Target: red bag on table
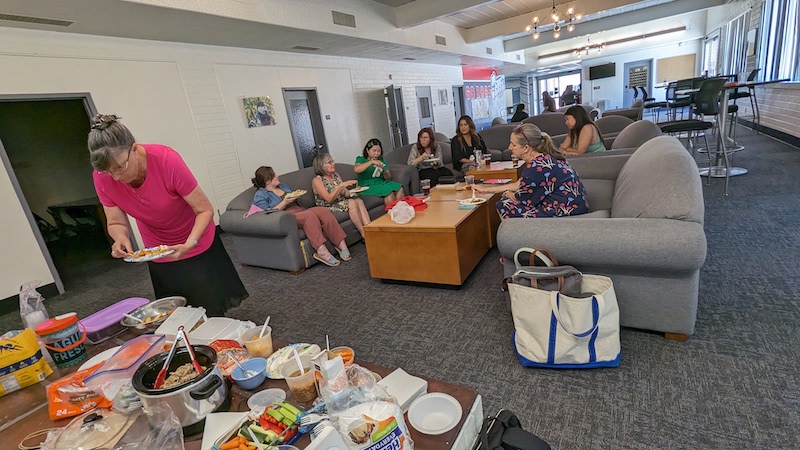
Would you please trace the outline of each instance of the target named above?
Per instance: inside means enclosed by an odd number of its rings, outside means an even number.
[[[427,203],[424,202],[422,198],[418,197],[410,196],[406,196],[405,198],[396,200],[385,207],[386,212],[387,211],[391,210],[394,205],[400,201],[404,201],[414,208],[415,211],[424,211],[427,207]]]

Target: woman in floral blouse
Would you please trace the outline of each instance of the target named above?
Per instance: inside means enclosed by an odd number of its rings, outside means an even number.
[[[497,205],[498,214],[504,219],[516,217],[527,218],[554,217],[583,214],[589,212],[585,189],[577,174],[554,145],[550,137],[533,124],[522,124],[511,133],[509,148],[514,155],[526,163],[520,179],[514,183],[502,186],[492,186],[474,185],[475,192],[497,192],[506,191]]]

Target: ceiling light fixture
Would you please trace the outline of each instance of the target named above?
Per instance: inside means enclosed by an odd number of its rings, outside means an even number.
[[[556,8],[555,0],[553,0],[553,4],[550,13],[549,13],[554,25],[552,29],[554,38],[557,39],[560,37],[562,29],[566,26],[567,31],[572,32],[575,28],[575,24],[582,16],[575,14],[574,8],[570,7],[565,14]],[[532,38],[535,40],[539,40],[541,32],[546,31],[545,29],[539,30],[542,25],[538,16],[532,18],[531,23],[524,29],[528,33],[532,33]]]
[[[587,36],[587,43],[583,46],[576,49],[574,51],[575,56],[580,59],[582,53],[585,53],[585,56],[589,56],[590,52],[591,51],[596,49],[598,54],[602,52],[602,50],[606,47],[606,43],[596,43],[592,42],[590,38]]]

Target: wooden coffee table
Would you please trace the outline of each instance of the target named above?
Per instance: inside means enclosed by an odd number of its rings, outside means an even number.
[[[481,179],[511,179],[512,182],[518,180],[524,168],[524,162],[520,160],[515,167],[512,161],[506,161],[492,162],[489,166],[483,165],[479,168],[470,170],[465,175],[474,175],[476,180]]]
[[[397,224],[386,214],[364,227],[366,245],[371,276],[380,279],[460,286],[493,245],[499,220],[494,206],[501,194],[487,194],[479,195],[489,200],[471,210],[460,210],[458,200],[471,197],[471,190],[459,191],[438,186],[431,191],[426,210],[417,212],[415,217],[407,224]]]

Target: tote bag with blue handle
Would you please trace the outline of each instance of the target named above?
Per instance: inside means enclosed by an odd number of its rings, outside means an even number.
[[[517,271],[508,286],[515,329],[514,346],[520,362],[525,366],[531,367],[576,369],[583,368],[616,367],[620,364],[619,311],[616,297],[611,279],[604,276],[583,274],[581,290],[593,296],[584,298],[573,298],[554,291],[547,291],[517,284],[519,280],[528,277],[521,271]]]

